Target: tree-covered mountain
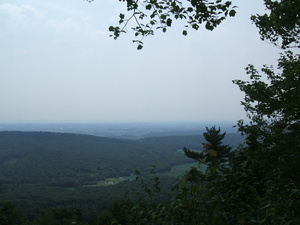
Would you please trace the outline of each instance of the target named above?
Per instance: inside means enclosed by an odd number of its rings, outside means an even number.
[[[123,182],[118,185],[108,186],[97,186],[88,188],[84,186],[95,184],[99,181],[115,177],[128,176],[134,173],[135,168],[144,174],[149,172],[151,165],[156,165],[157,172],[170,170],[172,166],[193,161],[185,156],[181,150],[185,147],[193,149],[201,149],[203,137],[199,135],[189,136],[158,137],[144,138],[137,140],[130,140],[107,138],[89,135],[45,132],[34,132],[4,131],[0,134],[0,196],[1,202],[13,202],[25,210],[26,214],[34,216],[41,209],[60,207],[67,207],[80,208],[83,212],[91,214],[98,212],[102,209],[107,209],[113,200],[135,186],[135,182],[127,181]],[[227,140],[234,146],[244,141],[242,137],[236,134],[229,134]],[[171,182],[171,178],[166,178],[167,182]]]
[[[186,157],[176,151],[176,147],[180,145],[171,145],[171,147],[162,149],[150,143],[148,139],[137,141],[122,140],[85,135],[60,133],[38,132],[0,132],[0,161],[1,179],[3,183],[18,184],[33,184],[47,182],[51,181],[59,184],[59,180],[68,180],[69,186],[75,186],[88,181],[101,180],[108,177],[129,176],[135,167],[141,170],[147,170],[151,164],[157,164],[158,169],[163,170],[170,168],[171,165],[187,162]]]

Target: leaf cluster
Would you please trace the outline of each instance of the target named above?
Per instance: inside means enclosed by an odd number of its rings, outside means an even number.
[[[299,106],[300,100],[300,57],[289,51],[284,54],[281,54],[278,65],[278,69],[282,74],[276,73],[272,67],[264,66],[261,70],[262,74],[251,65],[250,65],[245,69],[250,76],[250,81],[235,80],[233,82],[239,86],[240,90],[245,93],[244,101],[241,102],[244,107],[248,117],[251,120],[250,125],[244,125],[241,120],[239,126],[241,132],[248,134],[249,144],[251,143],[255,148],[262,142],[266,146],[271,147],[275,144],[281,142],[289,137],[293,136],[293,139],[299,141],[300,139],[299,133],[300,119],[300,110]],[[264,74],[267,78],[267,82],[263,81]]]
[[[120,13],[119,18],[119,26],[110,26],[109,31],[113,33],[110,36],[117,40],[122,33],[126,33],[130,21],[134,21],[135,25],[131,27],[135,37],[140,37],[140,39],[133,40],[133,42],[138,44],[137,49],[143,49],[143,37],[154,35],[154,31],[158,29],[166,32],[168,28],[172,26],[174,20],[178,20],[178,19],[186,21],[186,25],[182,32],[183,35],[187,35],[187,30],[191,28],[197,31],[202,23],[207,30],[212,30],[218,26],[228,16],[233,17],[236,13],[235,8],[230,1],[226,1],[218,0],[214,1],[202,0],[188,0],[183,2],[178,0],[160,0],[162,1],[154,0],[122,0],[122,2],[126,2],[127,6],[127,10],[130,14],[126,18],[124,13]]]
[[[284,49],[292,47],[300,48],[300,24],[299,20],[300,14],[300,2],[297,0],[282,0],[278,1],[270,0],[265,0],[265,7],[271,12],[268,14],[266,13],[262,15],[253,15],[251,18],[256,25],[259,29],[259,33],[262,40],[268,40],[275,45]]]

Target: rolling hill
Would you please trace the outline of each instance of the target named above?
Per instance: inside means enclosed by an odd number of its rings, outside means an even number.
[[[125,181],[118,185],[108,186],[94,186],[92,185],[107,178],[111,178],[131,175],[137,167],[144,175],[149,171],[151,165],[156,165],[157,172],[165,172],[170,170],[171,166],[194,162],[182,154],[182,148],[201,149],[201,144],[204,140],[201,135],[185,136],[152,137],[130,140],[99,137],[90,135],[47,132],[36,132],[2,131],[0,135],[0,202],[14,202],[25,211],[27,215],[36,216],[41,209],[60,207],[80,208],[85,214],[96,214],[101,210],[106,210],[114,199],[120,196],[138,184],[130,181]],[[243,141],[242,136],[235,134],[227,134],[225,142],[235,146]],[[167,183],[174,182],[174,178],[165,178]],[[93,188],[84,188],[90,185]]]

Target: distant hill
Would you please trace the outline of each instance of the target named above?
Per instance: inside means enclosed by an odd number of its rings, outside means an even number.
[[[52,179],[56,183],[63,179],[65,180],[70,179],[74,184],[83,183],[87,181],[103,179],[107,177],[126,176],[132,174],[135,167],[142,170],[148,170],[150,165],[157,164],[159,170],[167,169],[172,165],[187,162],[187,158],[173,149],[161,149],[157,146],[140,141],[123,140],[86,135],[61,133],[39,132],[19,132],[12,131],[8,132],[0,132],[0,167],[2,180],[6,183],[11,183],[18,184],[29,183],[33,184],[47,182]]]
[[[174,165],[191,161],[176,150],[186,147],[196,149],[201,149],[201,143],[205,141],[202,135],[180,136],[152,137],[139,139],[134,141],[130,140],[107,138],[89,135],[61,133],[41,132],[30,132],[4,131],[0,133],[0,167],[2,179],[10,183],[32,183],[47,182],[51,179],[73,179],[75,183],[81,183],[86,181],[103,179],[107,177],[127,176],[132,173],[134,168],[145,170],[149,169],[150,165],[156,164],[158,170],[165,170]],[[229,144],[235,147],[244,140],[239,134],[227,134],[224,143]]]
[[[148,145],[154,147],[166,149],[172,149],[176,148],[179,149],[183,149],[183,147],[187,147],[189,148],[202,150],[202,143],[206,141],[205,140],[203,135],[188,135],[184,134],[186,135],[175,135],[151,137],[142,138],[138,140],[137,139],[137,143],[140,143]],[[223,144],[227,144],[235,148],[239,145],[244,143],[245,138],[239,134],[235,133],[229,133],[225,136]]]
[[[133,123],[30,123],[15,123],[17,124],[9,123],[0,123],[0,131],[16,131],[35,132],[42,131],[64,133],[85,134],[106,137],[122,139],[137,139],[147,137],[170,136],[195,135],[201,135],[205,131],[205,127],[209,127],[216,125],[228,133],[233,133],[237,131],[237,129],[232,127],[237,123],[235,121],[227,122],[207,122],[202,122],[153,122],[149,123],[145,122]]]
[[[47,132],[1,131],[0,136],[0,204],[6,201],[15,202],[29,215],[36,215],[40,210],[58,207],[67,207],[80,208],[86,213],[97,215],[98,211],[107,209],[110,205],[113,198],[117,198],[138,184],[128,181],[118,185],[104,187],[84,188],[86,186],[92,185],[106,178],[114,178],[122,176],[128,176],[133,173],[134,168],[138,169],[144,174],[149,171],[151,165],[156,165],[158,172],[169,171],[172,166],[187,163],[194,161],[186,157],[181,151],[184,146],[193,149],[201,149],[201,144],[204,140],[201,135],[181,136],[153,137],[143,138],[136,140],[129,140],[99,137],[90,135]],[[235,134],[228,134],[224,142],[235,146],[243,141],[242,136]],[[171,185],[175,178],[163,178]]]

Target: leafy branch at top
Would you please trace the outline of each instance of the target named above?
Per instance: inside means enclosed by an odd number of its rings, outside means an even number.
[[[122,33],[126,33],[129,22],[133,21],[135,25],[131,27],[136,38],[139,37],[139,39],[134,39],[133,42],[138,44],[137,49],[143,49],[143,38],[154,34],[154,30],[158,29],[166,32],[168,28],[172,26],[173,21],[178,19],[185,20],[186,24],[182,32],[183,35],[187,35],[187,30],[191,28],[197,30],[198,30],[201,24],[205,24],[205,28],[208,30],[212,30],[218,26],[227,16],[233,17],[236,13],[235,8],[230,1],[214,0],[216,1],[200,0],[188,0],[183,2],[176,0],[119,0],[127,3],[127,11],[131,13],[126,19],[125,14],[121,13],[119,15],[119,26],[110,26],[109,31],[113,33],[110,36],[117,40]]]

